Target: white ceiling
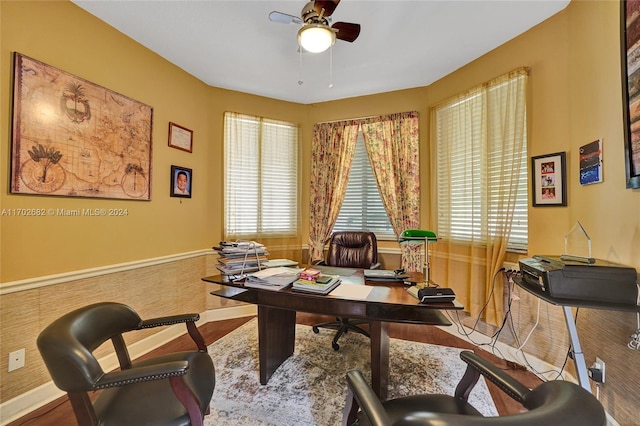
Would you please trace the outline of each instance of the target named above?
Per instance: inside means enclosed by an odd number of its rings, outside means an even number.
[[[360,37],[352,43],[337,40],[333,48],[321,54],[303,53],[301,70],[297,41],[298,24],[271,23],[267,15],[273,10],[297,16],[307,1],[303,0],[272,1],[172,0],[71,0],[77,5],[209,85],[289,101],[306,104],[428,85],[497,47],[565,8],[570,0],[385,0],[343,0],[332,15],[332,22],[352,22],[361,24]]]

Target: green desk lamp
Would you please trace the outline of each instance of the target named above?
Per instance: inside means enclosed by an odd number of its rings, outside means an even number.
[[[426,283],[429,284],[430,282],[430,265],[428,251],[428,244],[430,243],[437,242],[437,237],[434,231],[426,230],[405,230],[400,236],[399,241],[400,243],[407,242],[422,242],[424,245],[424,275],[426,278]]]

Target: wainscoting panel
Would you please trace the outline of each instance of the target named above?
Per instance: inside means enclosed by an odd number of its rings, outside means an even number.
[[[135,262],[122,266],[89,271],[77,271],[69,275],[69,280],[65,281],[63,275],[56,275],[50,282],[43,276],[32,281],[22,280],[18,286],[7,283],[2,285],[3,293],[0,297],[0,340],[1,344],[0,371],[0,393],[3,403],[50,381],[50,377],[36,347],[36,339],[40,331],[55,319],[72,310],[90,304],[105,301],[114,301],[126,304],[135,309],[143,319],[186,312],[203,312],[216,307],[208,307],[210,286],[201,281],[202,277],[214,273],[211,269],[214,252],[209,249],[189,254],[164,258],[160,261],[141,261],[137,268]],[[8,373],[8,353],[25,347],[25,367]],[[131,344],[146,338],[159,331],[150,329],[133,332],[126,336],[127,343]],[[105,354],[108,348],[99,348],[96,353],[99,358]]]

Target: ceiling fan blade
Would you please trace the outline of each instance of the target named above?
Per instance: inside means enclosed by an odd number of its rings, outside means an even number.
[[[324,17],[328,17],[332,15],[340,1],[341,0],[323,1],[319,0],[315,0],[314,5],[314,9],[318,15],[322,15]],[[324,9],[324,13],[322,13],[322,9]]]
[[[330,28],[337,30],[336,38],[344,41],[351,42],[355,41],[359,35],[361,27],[360,24],[351,23],[343,22],[335,22]]]
[[[291,15],[276,11],[272,11],[269,15],[269,19],[273,22],[288,24],[291,23],[301,24],[302,20],[299,17]]]

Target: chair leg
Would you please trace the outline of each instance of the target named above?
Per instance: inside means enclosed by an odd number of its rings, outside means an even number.
[[[348,327],[346,325],[342,325],[338,330],[334,336],[333,340],[332,341],[332,347],[335,351],[339,350],[340,347],[338,343],[339,338],[347,331]]]
[[[183,376],[178,376],[176,377],[170,377],[169,379],[173,392],[183,405],[187,412],[189,417],[191,426],[203,426],[203,418],[197,398],[185,383]]]
[[[370,334],[365,330],[359,327],[356,323],[352,323],[349,319],[345,319],[343,323],[343,327],[346,326],[347,330],[345,330],[345,334],[349,329],[357,332],[359,332],[357,333],[367,336],[365,337],[370,337]],[[361,323],[366,323],[366,321],[362,321]]]
[[[92,403],[89,398],[87,393],[83,392],[68,392],[68,396],[71,403],[74,414],[75,415],[79,425],[98,425],[98,422]]]
[[[342,326],[339,328],[332,341],[332,345],[333,349],[337,351],[340,347],[338,343],[339,338],[344,334],[351,330],[370,338],[370,334],[366,331],[354,324],[349,321],[349,319],[344,319],[342,322]]]
[[[317,324],[312,326],[312,329],[314,333],[318,334],[319,332],[319,328],[333,328],[338,329],[342,326],[342,322],[339,317],[335,319],[337,320],[334,321]]]
[[[352,323],[349,318],[341,318],[337,317],[336,321],[323,323],[312,326],[312,331],[318,335],[320,327],[336,328],[337,331],[332,341],[332,345],[333,349],[337,351],[340,347],[338,343],[339,338],[350,330],[352,330],[367,337],[370,337],[370,334],[365,330],[357,326],[358,323]],[[366,323],[366,321],[362,321],[359,323]]]

